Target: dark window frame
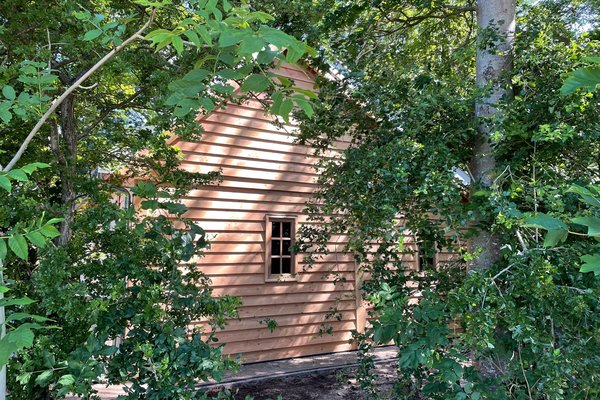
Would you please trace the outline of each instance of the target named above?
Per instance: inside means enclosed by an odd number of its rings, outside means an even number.
[[[297,216],[283,215],[272,215],[268,214],[265,218],[265,282],[293,281],[297,281],[296,266],[296,257],[293,251],[297,225]],[[283,223],[290,223],[290,228],[289,235],[284,235]],[[273,236],[273,223],[279,223],[279,233]],[[285,254],[284,244],[285,240],[290,242],[288,254]],[[284,272],[284,260],[289,260],[289,272]],[[273,251],[275,243],[279,247],[276,255]],[[277,260],[280,264],[273,266],[273,260]]]

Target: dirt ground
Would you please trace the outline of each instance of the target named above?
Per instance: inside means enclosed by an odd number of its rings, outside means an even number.
[[[256,400],[277,400],[279,395],[284,400],[339,400],[343,399],[354,400],[362,400],[366,398],[355,380],[355,368],[344,368],[322,372],[312,372],[305,374],[286,377],[271,378],[258,381],[237,384],[233,384],[230,388],[231,392],[236,392],[235,399],[244,400],[247,395],[251,396]],[[393,399],[392,390],[396,375],[394,362],[376,364],[376,372],[379,377],[377,383],[383,399]]]

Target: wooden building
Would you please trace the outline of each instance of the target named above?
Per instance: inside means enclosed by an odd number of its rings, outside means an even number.
[[[201,270],[211,278],[215,295],[235,295],[241,297],[240,320],[233,320],[217,336],[228,354],[241,354],[244,361],[259,361],[350,350],[355,348],[349,341],[353,330],[362,331],[366,322],[366,311],[358,290],[358,276],[352,255],[342,252],[346,238],[338,237],[330,244],[331,254],[311,268],[304,271],[300,255],[294,255],[289,249],[293,244],[295,231],[308,220],[302,213],[306,202],[316,188],[317,172],[314,167],[317,161],[312,148],[294,143],[294,126],[277,127],[258,101],[248,101],[242,105],[231,105],[208,114],[199,120],[205,131],[200,142],[186,142],[175,138],[173,144],[181,149],[184,155],[182,167],[190,171],[206,173],[221,170],[223,179],[220,184],[193,191],[185,200],[189,210],[186,216],[197,221],[211,236],[212,247],[199,262]],[[276,73],[294,80],[296,85],[305,88],[313,88],[313,79],[310,74],[291,66],[282,66]],[[342,141],[337,144],[340,150],[350,145]],[[269,330],[269,321],[277,327]],[[330,327],[332,334],[322,332]]]

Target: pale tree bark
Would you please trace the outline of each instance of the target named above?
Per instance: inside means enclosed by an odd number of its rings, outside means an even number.
[[[493,184],[496,162],[490,136],[493,128],[493,118],[497,116],[497,104],[504,97],[510,96],[511,92],[507,89],[513,65],[514,42],[516,19],[516,9],[515,0],[478,0],[477,5],[477,19],[480,37],[490,37],[494,39],[484,48],[483,43],[479,43],[476,58],[476,82],[479,87],[488,89],[485,95],[475,103],[475,115],[478,121],[478,137],[474,144],[471,166],[471,172],[476,183],[485,188],[490,188]],[[469,265],[470,269],[486,269],[499,259],[500,240],[489,231],[482,230],[479,235],[471,240],[469,249],[479,255]]]

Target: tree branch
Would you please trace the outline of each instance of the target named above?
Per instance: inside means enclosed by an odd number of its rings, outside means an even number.
[[[128,105],[134,100],[142,94],[141,89],[129,97],[121,102],[107,106],[93,122],[85,129],[79,139],[86,137],[113,112],[113,111]]]
[[[402,9],[397,10],[402,16],[402,18],[395,18],[387,16],[384,18],[388,21],[394,24],[400,25],[396,28],[385,30],[379,30],[380,35],[376,35],[379,37],[391,34],[407,28],[411,28],[428,19],[442,19],[459,16],[468,13],[472,13],[476,11],[476,6],[464,6],[442,5],[441,7],[419,12],[414,15],[409,15]]]
[[[130,44],[135,41],[142,38],[141,34],[150,26],[157,10],[153,10],[150,16],[144,25],[137,31],[120,45],[116,47],[108,53],[93,66],[74,83],[64,91],[62,95],[54,100],[49,108],[35,125],[11,160],[3,170],[5,172],[10,171],[19,160],[32,140],[44,124],[64,100],[74,91],[81,86],[84,81],[92,75],[107,62]]]

